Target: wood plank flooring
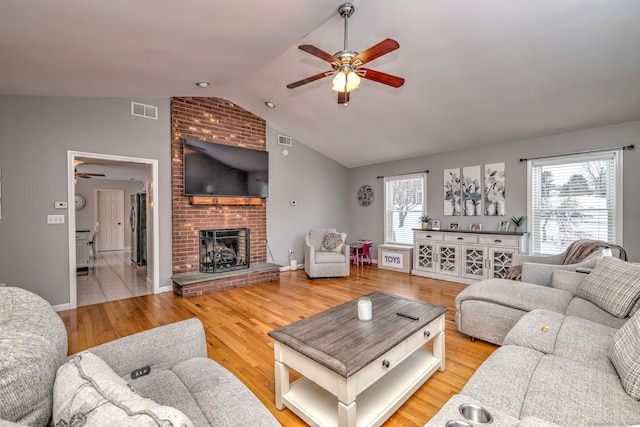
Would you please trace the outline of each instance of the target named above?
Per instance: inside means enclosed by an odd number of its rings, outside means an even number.
[[[209,355],[232,372],[251,389],[284,426],[301,426],[306,425],[289,410],[277,411],[274,401],[274,373],[273,340],[266,334],[271,330],[288,324],[374,291],[380,291],[449,307],[446,317],[446,372],[436,372],[384,425],[386,426],[423,426],[452,395],[458,392],[478,367],[497,347],[481,341],[471,342],[468,337],[458,332],[454,320],[455,313],[454,298],[466,285],[414,276],[380,269],[375,266],[353,267],[349,278],[330,280],[309,280],[303,270],[282,273],[279,281],[249,286],[186,299],[168,293],[144,296],[87,306],[59,313],[65,324],[69,335],[69,354],[74,353],[114,339],[154,327],[193,317],[199,318],[205,326]],[[298,374],[292,373],[291,380],[298,379]]]

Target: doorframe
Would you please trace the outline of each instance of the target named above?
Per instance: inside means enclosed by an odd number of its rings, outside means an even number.
[[[152,258],[153,272],[153,294],[160,293],[159,279],[159,213],[155,202],[158,198],[158,160],[125,156],[75,151],[68,150],[68,177],[67,211],[68,223],[69,257],[70,297],[69,309],[77,308],[76,250],[75,243],[76,224],[75,205],[72,201],[75,197],[75,169],[74,164],[77,157],[108,160],[130,163],[137,163],[151,167],[151,180],[146,185],[150,199],[148,202],[152,210],[151,215],[153,226],[153,243],[148,254]]]

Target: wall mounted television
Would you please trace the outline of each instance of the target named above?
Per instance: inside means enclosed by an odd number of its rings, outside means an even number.
[[[183,162],[184,190],[184,196],[209,196],[263,198],[268,197],[269,157],[268,152],[208,142],[185,138],[183,146],[184,150]]]

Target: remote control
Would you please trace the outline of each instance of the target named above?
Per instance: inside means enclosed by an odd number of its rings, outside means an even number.
[[[419,317],[414,316],[406,313],[400,312],[395,313],[400,316],[408,318],[412,320],[419,320]]]

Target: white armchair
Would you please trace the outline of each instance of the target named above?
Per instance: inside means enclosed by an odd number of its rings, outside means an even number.
[[[589,240],[578,240],[570,245],[568,249],[561,253],[553,255],[534,255],[514,254],[512,258],[512,266],[521,266],[521,281],[546,286],[550,286],[552,273],[556,270],[575,271],[579,268],[593,268],[596,264],[597,258],[603,256],[602,249],[607,248],[611,249],[611,256],[618,257],[626,260],[626,254],[621,247],[603,242],[599,246],[597,241]],[[578,257],[576,252],[581,252]],[[564,262],[572,262],[567,264]]]
[[[324,237],[327,232],[335,233],[336,229],[311,229],[305,236],[305,262],[304,260],[305,271],[310,278],[343,277],[350,275],[350,245],[344,244],[340,252],[326,251],[320,251]]]

